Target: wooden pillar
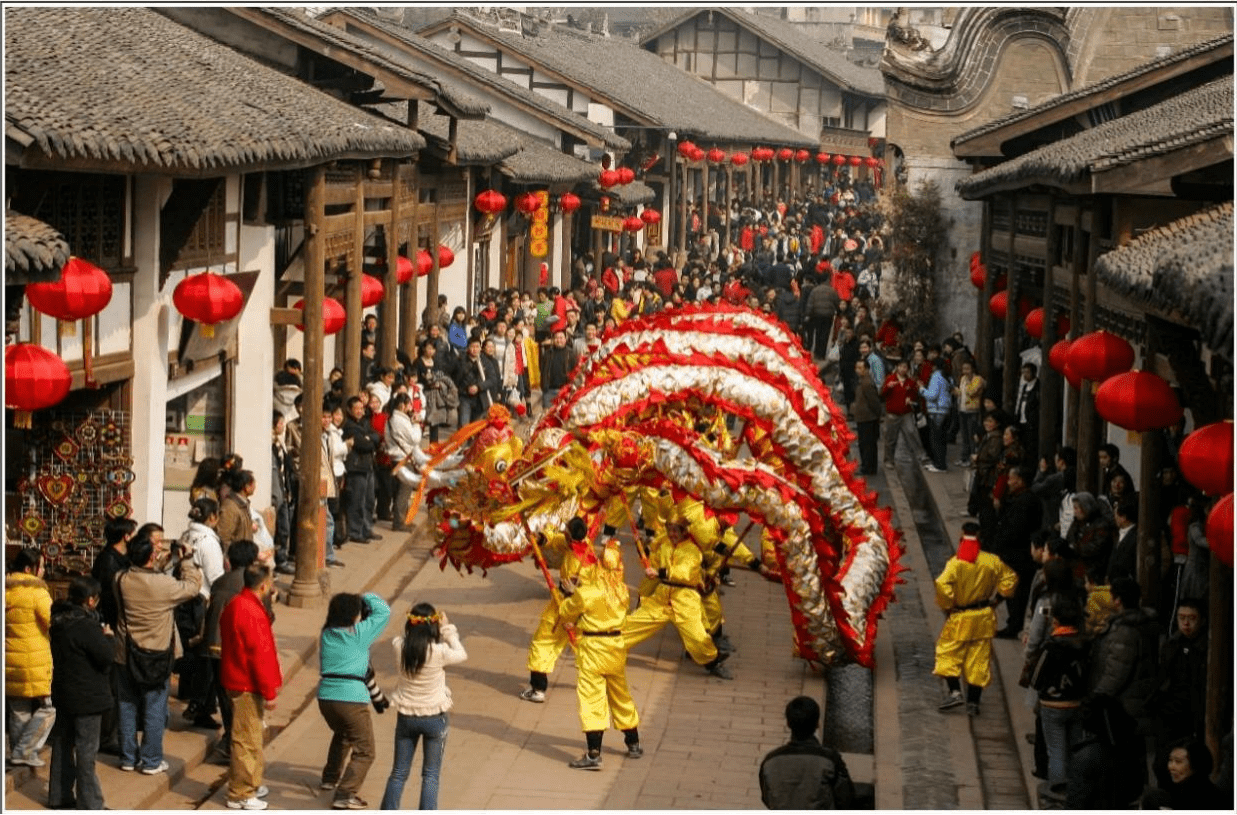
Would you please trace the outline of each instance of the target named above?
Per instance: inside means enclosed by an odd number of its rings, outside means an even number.
[[[397,364],[396,350],[398,346],[401,287],[397,284],[398,252],[399,193],[399,160],[392,160],[391,193],[389,208],[390,217],[385,227],[386,247],[386,274],[384,298],[379,319],[381,336],[380,349],[380,363],[387,368],[395,368]],[[415,358],[415,353],[410,353],[411,357]]]
[[[1094,395],[1096,383],[1084,379],[1079,394],[1078,429],[1078,457],[1077,480],[1078,490],[1097,494],[1100,483],[1097,457],[1098,447],[1101,442],[1101,422],[1095,410]],[[1083,334],[1096,331],[1097,293],[1095,263],[1099,250],[1101,227],[1108,216],[1101,201],[1097,201],[1092,213],[1090,239],[1088,243],[1083,311]]]
[[[719,245],[722,250],[729,248],[731,231],[730,204],[734,197],[733,184],[733,170],[730,164],[725,169],[725,192],[723,198],[724,211],[723,212],[723,232],[721,236]]]
[[[1233,569],[1221,563],[1215,554],[1211,552],[1209,573],[1208,650],[1204,728],[1204,740],[1214,756],[1220,756],[1219,739],[1232,728],[1232,714],[1231,701],[1233,674]]]
[[[1051,369],[1047,363],[1050,350],[1057,340],[1056,324],[1057,318],[1054,302],[1056,260],[1059,253],[1059,233],[1055,222],[1056,212],[1056,201],[1054,197],[1049,203],[1046,245],[1046,261],[1043,282],[1042,306],[1044,315],[1041,343],[1041,363],[1038,374],[1040,382],[1039,457],[1047,457],[1050,461],[1061,439],[1061,398],[1062,376]]]
[[[436,200],[433,205],[433,215],[431,228],[429,253],[432,259],[432,267],[427,282],[427,306],[429,313],[431,325],[438,321],[438,305],[439,277],[440,273],[438,248],[440,240],[440,205]]]
[[[416,343],[418,335],[419,316],[418,289],[417,279],[414,272],[412,280],[404,286],[401,302],[400,347],[413,359],[417,359]],[[406,251],[414,260],[417,249],[418,216],[419,204],[416,193],[416,176],[413,175],[413,185],[412,210],[409,219],[409,237]],[[400,245],[398,227],[394,237],[397,252]],[[397,190],[403,191],[403,179],[397,176]],[[416,172],[415,164],[409,171]]]
[[[1160,609],[1161,563],[1160,532],[1157,521],[1161,516],[1161,491],[1159,487],[1158,473],[1167,459],[1167,448],[1162,431],[1141,432],[1139,467],[1139,491],[1137,529],[1137,577],[1141,590],[1142,606]],[[1143,370],[1153,371],[1157,347],[1157,333],[1147,324],[1143,352]]]
[[[690,177],[690,169],[685,164],[679,169],[678,206],[678,229],[675,242],[676,248],[680,253],[685,252],[687,235],[689,229],[688,210],[688,189]],[[679,161],[676,156],[675,163]]]
[[[1080,277],[1085,260],[1083,248],[1083,209],[1080,201],[1075,201],[1074,239],[1071,263],[1070,294],[1070,338],[1077,338],[1080,334],[1079,327],[1081,323],[1081,281]],[[1079,390],[1067,385],[1066,390],[1068,398],[1065,425],[1065,444],[1077,450],[1078,442]]]
[[[997,203],[997,199],[989,199],[984,202],[981,230],[981,261],[988,266],[983,288],[979,292],[977,300],[975,350],[977,372],[988,382],[992,382],[993,372],[992,318],[987,305],[995,292],[995,271],[990,267],[991,233],[993,218],[993,210]]]
[[[361,266],[364,255],[364,217],[365,177],[359,166],[355,181],[354,213],[355,217],[352,262],[348,264],[345,291],[346,324],[344,330],[344,382],[345,394],[349,397],[358,393],[362,385],[361,352],[362,311],[361,300]]]
[[[288,603],[294,607],[316,606],[324,594],[318,576],[324,556],[324,524],[320,523],[322,487],[320,476],[321,454],[319,419],[323,396],[323,359],[324,237],[322,224],[325,208],[325,168],[319,165],[307,172],[305,222],[303,336],[303,413],[309,418],[301,420],[306,442],[302,446],[299,464],[300,483],[295,520],[296,549],[295,558],[295,576],[289,592]]]
[[[1019,279],[1015,271],[1015,250],[1016,218],[1018,198],[1015,194],[1010,197],[1010,210],[1008,239],[1006,251],[1007,274],[1007,311],[1004,324],[1003,349],[1002,404],[1008,409],[1014,408],[1020,375],[1019,357],[1017,350],[1018,301],[1020,293]]]

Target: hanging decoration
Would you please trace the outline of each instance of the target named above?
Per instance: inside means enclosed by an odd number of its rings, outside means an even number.
[[[661,213],[655,209],[651,209],[645,208],[640,214],[640,218],[646,225],[653,225],[659,223],[661,220]]]
[[[1037,340],[1042,339],[1043,333],[1044,310],[1041,306],[1031,310],[1026,316],[1024,322],[1024,326],[1029,336]]]
[[[621,185],[631,184],[635,179],[635,173],[633,169],[629,167],[621,167],[617,169],[618,177],[618,183]]]
[[[705,156],[705,152],[703,148],[695,147],[690,155],[690,159],[694,162],[698,162],[703,160]]]
[[[440,270],[448,268],[454,263],[455,255],[451,249],[445,245],[440,244],[438,248],[438,264]]]
[[[104,270],[80,258],[70,257],[63,267],[59,281],[28,284],[25,289],[26,298],[35,309],[59,320],[59,334],[69,336],[76,334],[76,321],[98,314],[107,306],[111,299],[113,291],[112,281]]]
[[[576,195],[570,192],[566,192],[561,195],[559,199],[559,206],[562,212],[566,214],[571,214],[578,210],[581,205],[581,199]]]
[[[1224,420],[1196,429],[1183,440],[1178,455],[1178,465],[1183,477],[1191,484],[1209,495],[1219,495],[1233,491],[1234,484],[1233,469],[1234,465],[1233,450],[1234,437],[1232,420]]]
[[[322,302],[323,334],[329,336],[337,333],[346,326],[346,311],[344,307],[337,299],[330,297],[324,297]],[[304,300],[300,299],[293,305],[293,309],[302,310],[303,315]],[[305,327],[299,322],[295,327],[303,332]]]
[[[215,324],[234,318],[241,312],[244,302],[243,294],[238,286],[226,277],[210,272],[187,276],[178,284],[173,293],[173,305],[184,317],[202,324],[202,334],[206,337],[213,337]]]
[[[1145,371],[1131,371],[1108,378],[1097,390],[1095,396],[1095,408],[1100,417],[1106,421],[1130,431],[1141,432],[1166,428],[1176,424],[1183,416],[1183,409],[1176,395],[1168,382],[1156,374]]]
[[[66,365],[60,357],[39,345],[31,343],[18,343],[5,347],[5,406],[16,410],[14,427],[31,428],[31,412],[50,407],[62,401],[71,390],[72,378]]]
[[[746,165],[749,159],[748,155],[740,152],[741,153],[734,153],[730,158],[731,165],[740,167]]]
[[[515,206],[518,211],[529,216],[536,211],[540,206],[539,200],[535,193],[531,192],[523,192],[516,196],[515,201]]]
[[[598,182],[601,187],[608,189],[616,186],[619,182],[619,176],[616,170],[605,170],[600,173]]]
[[[863,159],[863,164],[869,168],[876,169],[879,165],[879,159],[870,156]]]
[[[412,261],[402,255],[397,256],[396,281],[397,285],[402,285],[411,281],[415,271]]]
[[[385,296],[385,288],[381,280],[374,276],[363,273],[361,281],[361,302],[363,308],[375,306],[382,302]]]
[[[863,159],[859,156],[850,156],[849,159],[849,164],[854,167],[860,167],[863,163]]]
[[[491,189],[480,192],[474,199],[474,205],[477,210],[486,214],[496,214],[505,210],[507,203],[506,197],[497,191]]]
[[[790,161],[794,156],[794,152],[791,148],[785,147],[779,149],[777,152],[777,159],[784,162]]]
[[[1231,569],[1233,565],[1233,531],[1234,495],[1230,492],[1217,502],[1208,516],[1205,528],[1205,533],[1212,552],[1223,565]]]
[[[1071,340],[1062,338],[1053,345],[1049,350],[1048,361],[1049,366],[1055,371],[1063,375],[1065,374],[1065,368],[1068,361],[1068,356]]]
[[[690,158],[696,149],[696,145],[689,140],[684,140],[678,143],[677,149],[680,154],[686,158]]]
[[[847,160],[846,156],[839,154],[835,154],[832,158],[832,163],[836,166],[840,167],[841,165],[845,164]]]
[[[625,218],[622,223],[624,231],[637,232],[644,228],[646,222],[637,216],[632,215]]]
[[[417,256],[417,277],[419,278],[428,276],[431,272],[433,268],[433,257],[427,249],[419,249]]]
[[[725,152],[719,148],[715,147],[708,151],[706,156],[709,162],[716,164],[725,163],[727,156]]]
[[[989,299],[989,311],[996,317],[1001,320],[1005,320],[1008,313],[1008,292],[1003,291],[995,294]]]
[[[986,283],[987,269],[983,263],[972,264],[970,274],[970,280],[974,286],[982,291]]]
[[[1102,382],[1112,376],[1130,369],[1134,363],[1135,353],[1130,343],[1115,334],[1102,330],[1098,330],[1080,337],[1071,345],[1069,360],[1070,364],[1079,377],[1096,382]]]
[[[831,158],[831,154],[824,152],[818,152],[815,157],[817,163],[823,165],[829,163]]]
[[[794,160],[799,163],[803,163],[807,162],[811,155],[809,151],[805,149],[798,149],[794,155]]]
[[[1076,372],[1072,366],[1071,362],[1067,359],[1064,368],[1063,374],[1070,386],[1077,390],[1081,389],[1083,377]]]

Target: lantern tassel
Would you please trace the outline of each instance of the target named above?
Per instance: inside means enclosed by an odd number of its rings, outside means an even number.
[[[201,328],[203,337],[209,339],[214,338],[215,334],[215,329],[213,324],[202,324]]]
[[[30,429],[32,425],[32,415],[31,411],[17,410],[14,413],[14,427],[21,429]]]
[[[84,383],[85,387],[92,389],[99,389],[99,383],[93,378],[93,357],[92,353],[93,325],[89,322],[90,318],[84,318],[83,335],[83,355]]]
[[[58,320],[58,330],[59,336],[63,337],[76,336],[77,332],[75,321],[62,320]]]

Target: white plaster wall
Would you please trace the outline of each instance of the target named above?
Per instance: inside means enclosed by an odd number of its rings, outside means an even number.
[[[260,272],[238,326],[238,351],[234,368],[233,397],[229,412],[234,450],[243,456],[246,468],[255,473],[257,488],[252,500],[254,506],[261,508],[270,505],[271,449],[271,419],[273,408],[273,380],[275,365],[273,345],[271,341],[270,310],[274,304],[274,231],[272,227],[241,225],[239,248],[239,269]]]

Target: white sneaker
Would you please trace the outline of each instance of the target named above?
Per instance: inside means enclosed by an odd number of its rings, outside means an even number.
[[[161,761],[159,765],[155,767],[144,767],[139,771],[145,775],[156,775],[165,773],[169,769],[169,765],[167,761]]]
[[[545,693],[539,690],[534,689],[530,687],[521,692],[520,697],[522,700],[538,703],[544,703],[546,698]]]
[[[239,801],[228,800],[225,805],[230,809],[253,810],[265,810],[268,806],[267,802],[257,797],[252,797]]]
[[[261,799],[265,798],[269,795],[270,789],[265,785],[260,785],[254,794],[254,797]]]

